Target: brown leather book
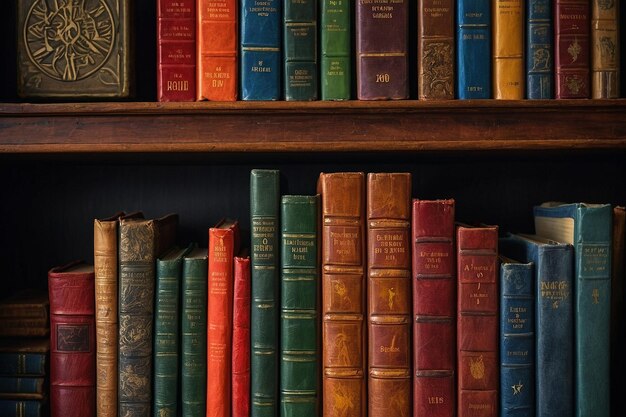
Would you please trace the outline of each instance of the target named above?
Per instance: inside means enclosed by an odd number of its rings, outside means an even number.
[[[366,356],[366,330],[364,325],[365,301],[364,202],[364,173],[321,173],[318,182],[318,191],[322,199],[322,311],[323,315],[322,332],[323,367],[323,416],[365,417],[366,413],[365,360]]]
[[[624,331],[624,282],[626,278],[626,208],[617,205],[613,210],[613,232],[612,255],[611,296],[611,389],[611,416],[626,415],[626,405],[622,397],[621,385],[626,367],[626,360],[623,353],[626,348],[626,337]]]
[[[14,337],[31,336],[47,336],[49,333],[49,304],[47,291],[43,290],[30,289],[26,289],[3,299],[0,303],[0,336]]]
[[[367,184],[367,242],[368,264],[368,369],[368,408],[370,417],[407,416],[411,414],[411,313],[411,264],[410,225],[411,173],[369,173]]]
[[[418,69],[419,73],[418,88],[419,99],[454,99],[454,55],[455,31],[454,24],[455,2],[451,0],[419,0],[418,25]]]
[[[620,94],[620,53],[619,0],[610,1],[604,0],[592,0],[591,34],[592,74],[591,84],[592,98],[618,98]]]
[[[520,0],[499,0],[492,2],[493,14],[492,19],[493,25],[493,94],[495,99],[519,100],[524,98],[525,74],[525,66],[523,56],[525,35],[524,14],[524,2]]]

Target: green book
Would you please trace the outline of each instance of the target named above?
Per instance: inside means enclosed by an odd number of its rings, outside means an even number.
[[[279,284],[278,232],[279,228],[279,201],[280,193],[278,170],[252,170],[250,180],[251,242],[251,325],[251,417],[274,417],[278,414],[277,405],[277,382],[278,378],[277,351],[278,344],[277,321],[277,308]]]
[[[352,97],[350,93],[351,87],[351,0],[321,0],[320,26],[321,40],[321,74],[320,79],[322,100],[348,100]]]
[[[310,101],[318,99],[318,74],[317,51],[317,10],[318,4],[317,0],[285,0],[284,13],[284,73],[285,101]]]
[[[318,242],[319,196],[283,196],[281,206],[281,349],[280,376],[280,417],[318,417],[319,399],[319,319],[318,315],[319,285]]]

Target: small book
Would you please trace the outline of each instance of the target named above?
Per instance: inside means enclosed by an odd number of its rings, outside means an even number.
[[[591,0],[592,9],[591,20],[591,54],[592,64],[591,87],[592,98],[596,99],[607,98],[620,98],[620,0]],[[622,23],[625,17],[621,16]]]
[[[553,9],[551,0],[535,0],[526,2],[526,95],[528,99],[549,99],[554,98],[554,67],[553,46],[554,42],[553,23]]]
[[[555,20],[554,25],[555,41],[554,45],[555,53],[555,98],[560,99],[589,98],[590,94],[590,0],[554,0],[555,9],[554,16]]]
[[[0,336],[12,337],[49,336],[49,301],[47,292],[44,290],[27,289],[15,293],[3,299],[0,303]]]
[[[457,6],[457,31],[456,35],[457,47],[457,95],[459,99],[486,99],[491,98],[491,31],[492,27],[491,20],[491,0],[459,0]]]
[[[519,100],[524,98],[524,39],[524,0],[499,0],[492,2],[493,34],[493,99]]]
[[[49,338],[19,338],[14,337],[0,339],[0,376],[44,376],[47,374],[50,346]]]
[[[38,400],[30,400],[8,399],[0,399],[0,414],[4,417],[41,417],[46,415],[45,411],[45,402]]]
[[[247,249],[243,249],[234,259],[234,291],[233,312],[232,363],[232,417],[250,417],[250,308],[251,304],[250,259]]]
[[[285,0],[283,14],[284,25],[283,29],[284,33],[283,39],[284,51],[284,95],[286,101],[312,101],[318,99],[318,82],[317,39],[318,33],[317,28],[318,0]]]
[[[320,9],[320,51],[321,61],[320,78],[321,100],[349,100],[351,96],[352,70],[351,46],[352,16],[352,1],[319,0],[321,4]]]

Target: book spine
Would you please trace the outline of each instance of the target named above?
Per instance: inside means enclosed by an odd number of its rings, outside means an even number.
[[[234,261],[234,291],[233,314],[232,389],[232,417],[249,417],[250,413],[250,308],[251,304],[250,271],[250,257],[235,256]]]
[[[591,34],[592,50],[592,69],[591,86],[592,98],[597,99],[608,98],[618,98],[620,94],[620,48],[619,1],[592,0]]]
[[[454,417],[456,408],[456,388],[455,377],[456,345],[455,341],[456,327],[456,281],[454,236],[455,200],[413,200],[413,227],[412,231],[413,245],[413,311],[415,316],[413,337],[414,345],[414,417]]]
[[[42,353],[0,353],[0,375],[28,376],[45,375],[46,359],[46,355]]]
[[[319,293],[318,289],[319,279],[318,256],[318,196],[283,196],[281,204],[281,318],[280,417],[317,417],[319,408],[319,366],[318,313]]]
[[[553,47],[553,25],[552,4],[551,0],[535,0],[526,2],[527,12],[526,71],[526,90],[528,99],[549,99],[554,98],[554,70]]]
[[[498,320],[497,257],[497,227],[481,227],[471,228],[460,226],[457,230],[457,272],[458,276],[457,313],[457,321],[458,417],[476,416],[493,417],[498,416],[498,376],[499,372],[498,359],[498,334],[499,324]]]
[[[352,28],[351,15],[352,1],[319,0],[321,4],[320,21],[321,62],[320,79],[322,100],[349,100],[351,96],[352,69],[351,50],[351,32]]]
[[[408,0],[383,0],[375,2],[368,0],[357,0],[355,23],[356,28],[357,68],[356,76],[357,80],[357,97],[361,100],[375,100],[404,99],[408,98]]]
[[[196,97],[196,0],[157,0],[157,95],[158,101],[194,101]]]
[[[241,100],[279,100],[281,96],[281,70],[282,66],[281,43],[281,31],[282,13],[280,0],[268,0],[261,3],[257,0],[241,0]]]
[[[419,10],[418,17],[418,95],[420,100],[443,99],[454,99],[454,85],[455,81],[454,62],[455,43],[454,38],[454,24],[455,2],[451,0],[419,0],[418,5]]]
[[[4,417],[42,417],[42,401],[32,400],[18,400],[0,399],[0,414]]]
[[[626,282],[626,208],[622,206],[613,206],[613,231],[612,254],[611,285],[611,381],[611,416],[626,415],[626,404],[621,397],[621,387],[620,383],[623,372],[626,368],[626,360],[622,354],[626,349],[626,334],[623,330],[624,320],[624,286]]]
[[[1,319],[2,321],[0,324],[0,329],[7,331],[20,330],[15,328],[26,327],[44,328],[49,326],[48,317],[44,318],[11,318]]]
[[[519,100],[524,98],[524,61],[523,57],[524,49],[524,2],[520,0],[499,0],[492,3],[493,11],[493,98],[498,99]]]
[[[213,101],[233,101],[237,100],[238,82],[238,59],[237,54],[238,42],[237,35],[238,29],[237,12],[238,4],[236,0],[197,0],[197,35],[198,39],[197,46],[197,99]]]
[[[589,12],[590,0],[554,0],[555,8],[555,22],[554,26],[555,32],[555,77],[556,91],[555,98],[560,99],[590,98],[590,41],[589,37],[590,27],[590,19]]]
[[[42,326],[48,325],[48,305],[43,303],[37,304],[19,305],[11,304],[0,306],[0,318],[3,323],[8,320],[33,320],[32,324],[38,323]]]
[[[22,393],[43,394],[44,390],[44,378],[42,377],[0,376],[0,392],[5,394],[10,393]]]
[[[278,237],[280,228],[279,209],[280,188],[279,183],[279,172],[275,170],[252,170],[250,180],[251,240],[251,279],[252,283],[251,330],[251,417],[273,417],[278,415],[277,402],[278,358],[278,336],[277,327],[278,323],[279,283],[279,242]]]
[[[48,326],[42,327],[24,327],[29,324],[21,322],[23,323],[16,324],[16,327],[2,327],[0,324],[0,336],[5,337],[45,337],[49,336],[50,330]]]
[[[284,81],[285,101],[310,101],[318,99],[318,74],[317,51],[317,22],[318,0],[286,0],[284,4],[284,38],[283,42],[284,48]]]
[[[459,0],[457,6],[457,93],[459,99],[486,99],[491,98],[491,74],[490,70],[491,54],[491,2],[487,0]]]

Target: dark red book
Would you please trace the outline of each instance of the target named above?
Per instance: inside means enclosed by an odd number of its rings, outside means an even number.
[[[51,342],[50,347],[50,404],[52,417],[74,417],[95,416],[96,401],[96,381],[95,308],[94,267],[78,261],[66,265],[53,268],[48,272],[48,282],[50,305]]]
[[[590,98],[590,0],[555,0],[554,26],[555,30],[555,43],[556,93],[555,97],[559,99]]]
[[[251,300],[250,259],[246,251],[234,257],[234,292],[233,315],[232,356],[232,417],[249,417],[250,413],[250,312]]]

